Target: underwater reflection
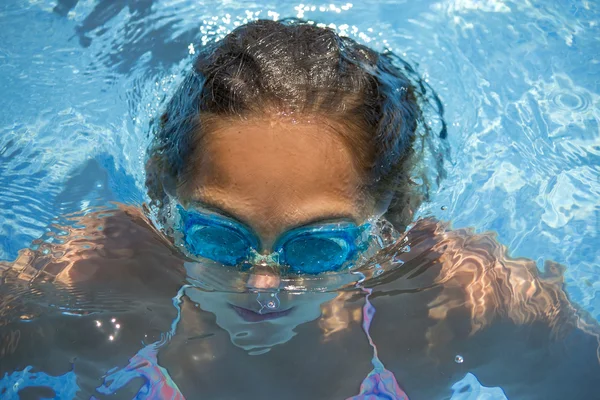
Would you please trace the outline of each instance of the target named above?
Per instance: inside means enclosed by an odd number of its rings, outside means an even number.
[[[15,263],[3,263],[0,274],[0,387],[18,394],[15,382],[27,382],[28,387],[48,387],[83,397],[101,394],[133,399],[140,390],[156,394],[173,393],[169,398],[235,398],[244,392],[247,398],[269,398],[285,392],[287,398],[333,399],[359,397],[385,388],[397,398],[405,392],[411,400],[449,398],[454,384],[471,373],[485,387],[500,387],[508,398],[587,398],[598,390],[600,330],[596,321],[570,301],[563,288],[563,267],[548,262],[542,275],[531,260],[509,258],[491,234],[475,234],[467,230],[452,230],[435,220],[420,220],[406,235],[355,270],[312,277],[273,276],[267,271],[252,273],[183,259],[140,213],[126,207],[73,218],[78,222],[62,229],[62,240],[40,242],[38,250],[23,251]]]
[[[332,314],[324,325],[329,332],[341,329],[339,321],[336,328],[330,322],[338,318],[343,305],[343,299],[347,297],[344,291],[353,288],[361,276],[348,271],[318,275],[280,275],[276,268],[255,266],[248,272],[226,267],[206,259],[204,262],[185,262],[184,266],[191,286],[185,290],[185,295],[202,310],[211,313],[215,316],[217,325],[229,333],[232,344],[247,351],[251,356],[265,353],[273,347],[287,342],[297,334],[296,329],[299,325],[322,319],[323,313]],[[360,315],[356,314],[355,319],[360,321]]]
[[[216,318],[217,325],[228,332],[234,345],[248,351],[253,355],[264,354],[273,346],[287,342],[296,335],[295,328],[304,323],[318,319],[321,315],[321,306],[336,297],[334,293],[270,293],[266,292],[250,293],[231,293],[207,292],[193,287],[185,291],[190,300],[198,304],[202,310],[213,313]],[[280,304],[276,310],[265,309],[265,303],[276,301]]]
[[[303,324],[320,319],[323,314],[340,307],[340,301],[346,296],[335,291],[341,288],[351,286],[360,278],[348,272],[316,276],[282,276],[272,271],[253,268],[252,274],[213,264],[208,259],[206,263],[190,262],[184,263],[189,280],[196,286],[187,288],[184,294],[201,309],[214,315],[218,326],[227,331],[233,344],[247,351],[252,355],[264,354],[272,347],[287,342],[296,335],[296,328]],[[337,328],[329,327],[330,331]]]

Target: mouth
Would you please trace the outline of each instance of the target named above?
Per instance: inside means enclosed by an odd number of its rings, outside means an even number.
[[[261,314],[257,312],[241,307],[230,304],[230,305],[236,312],[239,316],[247,322],[259,322],[278,318],[286,316],[292,311],[293,307],[282,311],[277,311]]]

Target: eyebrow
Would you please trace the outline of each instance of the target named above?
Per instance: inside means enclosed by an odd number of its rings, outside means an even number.
[[[318,215],[310,219],[289,225],[277,236],[279,236],[291,230],[306,227],[313,225],[345,221],[351,222],[355,224],[358,224],[355,216],[349,213],[345,213],[335,213],[327,215]],[[249,222],[235,214],[215,204],[201,200],[196,199],[190,201],[190,205],[197,205],[208,210],[219,214],[245,226],[248,229],[260,238],[258,234]]]
[[[293,229],[308,227],[312,225],[317,225],[321,224],[339,222],[344,221],[351,222],[357,224],[355,217],[350,214],[344,213],[337,214],[333,214],[326,216],[317,216],[308,220],[292,225],[286,229],[283,233]]]
[[[233,220],[236,222],[241,224],[250,229],[254,232],[249,223],[242,218],[239,217],[233,213],[223,208],[212,203],[210,203],[200,200],[192,200],[188,202],[193,206],[196,205],[200,207],[216,213]]]

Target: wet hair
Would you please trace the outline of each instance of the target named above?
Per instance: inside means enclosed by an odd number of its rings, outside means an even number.
[[[201,48],[192,68],[168,103],[155,128],[154,140],[149,149],[147,167],[147,184],[152,205],[161,208],[167,192],[185,183],[191,173],[192,157],[201,149],[203,136],[209,133],[213,122],[229,118],[245,119],[275,114],[309,116],[324,121],[348,143],[356,158],[356,162],[365,175],[365,190],[387,210],[386,217],[400,229],[407,225],[423,198],[423,190],[414,190],[417,185],[411,180],[416,158],[415,144],[419,129],[429,132],[418,100],[424,99],[428,88],[409,65],[391,53],[379,53],[347,37],[341,37],[332,30],[296,19],[278,21],[258,20],[239,27],[220,40],[209,43]],[[440,135],[445,137],[445,124]]]

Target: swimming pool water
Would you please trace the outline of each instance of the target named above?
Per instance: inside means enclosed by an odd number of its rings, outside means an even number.
[[[598,232],[600,225],[600,45],[600,10],[596,1],[504,1],[500,0],[406,1],[377,1],[320,3],[171,0],[90,1],[4,0],[0,6],[0,81],[3,92],[0,102],[0,260],[13,261],[21,249],[56,240],[65,214],[81,213],[117,202],[140,205],[147,199],[144,189],[144,153],[149,141],[148,125],[175,86],[199,45],[252,19],[296,16],[323,23],[379,49],[389,48],[413,64],[439,95],[444,105],[451,151],[446,179],[420,214],[451,221],[454,227],[472,227],[477,232],[494,231],[513,256],[534,259],[541,270],[548,259],[567,266],[565,274],[570,297],[600,320],[600,258]]]
[[[596,316],[600,316],[598,290],[600,190],[599,87],[598,4],[588,1],[369,1],[357,3],[240,2],[150,1],[62,1],[59,10],[56,1],[9,0],[1,5],[0,78],[4,92],[0,105],[0,260],[14,260],[18,251],[40,238],[59,215],[117,201],[139,204],[145,200],[143,158],[148,139],[148,120],[154,116],[199,44],[253,18],[277,18],[295,16],[322,22],[380,49],[387,47],[419,66],[418,70],[438,92],[445,106],[452,152],[447,178],[423,212],[452,222],[455,227],[473,227],[477,231],[494,230],[513,255],[534,259],[542,269],[545,259],[565,264],[570,294]]]

